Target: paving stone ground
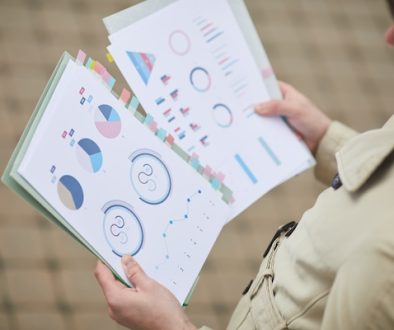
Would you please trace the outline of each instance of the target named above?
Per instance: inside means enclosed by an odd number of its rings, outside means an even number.
[[[384,0],[246,0],[249,9],[278,77],[293,84],[309,96],[332,117],[348,124],[361,131],[381,126],[393,112],[394,98],[394,51],[384,45],[383,34],[390,21]],[[68,329],[75,330],[121,329],[108,318],[103,298],[93,276],[95,258],[2,185],[0,185],[0,329],[25,330]],[[65,49],[74,55],[81,48],[104,63],[105,59],[106,34],[101,18],[137,2],[121,0],[0,0],[0,171],[2,171],[58,59]],[[314,180],[312,171],[308,171],[275,189],[246,211],[223,230],[201,274],[201,278],[187,312],[197,325],[207,324],[216,329],[223,329],[244,287],[258,268],[262,252],[276,227],[285,222],[299,218],[306,209],[312,206],[317,195],[324,187]],[[122,81],[114,65],[108,65],[112,72]]]

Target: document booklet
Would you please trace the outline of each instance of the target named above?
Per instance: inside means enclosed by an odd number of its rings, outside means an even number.
[[[125,254],[134,256],[147,274],[169,289],[181,303],[185,302],[208,255],[223,226],[272,188],[314,164],[313,158],[303,143],[281,118],[262,118],[254,114],[254,104],[280,97],[276,79],[243,2],[232,0],[149,0],[104,19],[110,41],[108,59],[116,63],[134,93],[124,88],[118,97],[113,91],[115,80],[103,65],[80,51],[75,59],[67,53],[63,54],[48,83],[2,177],[3,182],[42,213],[52,222],[67,232],[106,264],[123,283],[130,285],[122,269],[120,259]]]

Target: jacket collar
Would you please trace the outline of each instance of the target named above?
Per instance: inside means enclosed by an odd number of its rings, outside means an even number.
[[[352,192],[356,191],[363,186],[363,185],[381,164],[385,159],[394,149],[394,114],[382,128],[366,132],[353,138],[340,149],[336,156],[338,167],[338,172],[345,189]]]

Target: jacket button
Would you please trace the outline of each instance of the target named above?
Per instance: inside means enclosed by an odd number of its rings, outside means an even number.
[[[342,182],[339,176],[339,174],[336,174],[331,184],[332,188],[335,190],[336,190],[342,186]]]

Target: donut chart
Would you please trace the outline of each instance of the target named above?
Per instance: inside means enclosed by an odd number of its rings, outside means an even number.
[[[72,210],[76,210],[80,209],[83,204],[84,198],[83,190],[80,184],[77,179],[70,175],[63,175],[59,180],[57,185],[57,189],[58,195],[61,201],[68,209]]]
[[[189,78],[190,83],[195,90],[199,92],[206,92],[210,89],[211,85],[211,77],[209,73],[205,68],[201,67],[194,67],[190,73]]]
[[[84,138],[79,141],[77,145],[76,154],[77,152],[77,158],[82,167],[86,170],[91,173],[95,173],[99,171],[102,167],[103,159],[102,153],[100,149],[96,143],[90,139]]]
[[[109,138],[116,138],[119,134],[121,130],[121,122],[120,117],[117,111],[109,105],[105,104],[101,104],[96,110],[95,117],[95,125],[97,129],[104,137]]]
[[[212,113],[213,119],[218,126],[222,128],[227,128],[231,126],[233,122],[233,116],[232,112],[228,106],[222,103],[217,103],[219,104],[215,104],[212,108]]]
[[[131,162],[130,176],[132,187],[142,201],[148,204],[155,205],[160,204],[168,198],[172,189],[172,181],[170,173],[166,165],[158,154],[151,150],[147,149],[141,149],[134,152],[129,158]]]
[[[140,220],[131,206],[124,202],[120,201],[110,201],[104,205],[103,210],[104,214],[103,227],[104,236],[113,253],[120,257],[124,255],[129,255],[134,256],[141,250],[144,240],[144,231]]]
[[[172,51],[177,55],[181,55],[182,56],[187,54],[190,50],[191,46],[191,42],[189,37],[184,31],[180,30],[174,30],[169,36],[169,46]]]

